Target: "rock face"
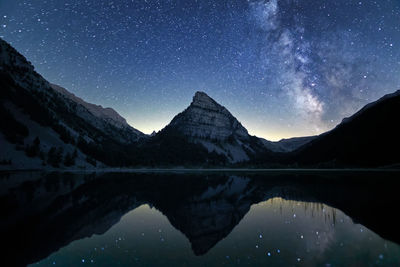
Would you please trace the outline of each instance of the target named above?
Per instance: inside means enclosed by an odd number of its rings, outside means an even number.
[[[147,138],[147,136],[129,125],[115,110],[88,103],[64,89],[50,83],[34,70],[33,65],[22,55],[6,42],[0,39],[0,122],[0,148],[0,161],[10,162],[11,168],[42,168],[46,163],[43,159],[45,154],[50,153],[50,148],[59,149],[62,159],[77,150],[79,166],[86,167],[86,162],[84,158],[94,157],[98,160],[107,164],[125,164],[117,157],[127,145],[136,144],[139,140]],[[60,167],[60,162],[52,165]],[[92,165],[96,165],[95,161],[91,161]],[[115,152],[111,157],[111,150]],[[109,161],[114,157],[114,162]],[[16,145],[21,147],[17,150]],[[24,153],[21,148],[25,149]]]
[[[275,152],[290,152],[304,145],[316,137],[307,137],[286,139],[276,142],[269,141],[258,137],[249,135],[248,131],[242,125],[226,108],[218,103],[204,92],[196,92],[190,105],[182,112],[173,118],[171,122],[166,128],[171,129],[182,134],[191,142],[199,144],[206,148],[209,153],[214,152],[225,157],[229,163],[235,163],[248,161],[261,154],[269,154]]]
[[[185,136],[190,142],[200,144],[210,152],[214,152],[225,157],[227,161],[233,163],[237,162],[248,161],[258,151],[267,149],[262,143],[259,138],[249,135],[247,130],[241,124],[226,108],[219,104],[204,92],[196,92],[189,107],[173,118],[173,119],[166,129],[173,130]]]
[[[186,110],[179,114],[171,121],[170,125],[180,131],[187,136],[192,137],[223,141],[233,136],[242,139],[248,139],[249,135],[247,131],[235,117],[224,107],[219,104],[203,92],[196,92],[192,102]]]
[[[62,94],[75,102],[80,104],[85,107],[94,115],[105,120],[111,124],[119,128],[128,127],[130,127],[126,121],[126,119],[121,116],[113,109],[108,107],[104,109],[101,105],[97,105],[90,103],[89,103],[78,97],[64,88],[60,86],[51,83],[51,87],[58,92]]]
[[[84,119],[87,123],[104,132],[108,132],[109,136],[118,138],[122,142],[132,142],[145,135],[139,131],[128,125],[125,119],[119,115],[116,111],[111,108],[103,108],[102,106],[89,103],[76,96],[65,89],[57,85],[51,84],[35,71],[32,65],[24,56],[20,54],[12,47],[4,41],[0,39],[0,71],[10,78],[15,85],[33,95],[39,92],[54,101],[59,101],[69,107],[68,111]],[[55,93],[61,94],[62,99]],[[115,133],[120,130],[124,130],[120,133]],[[48,105],[50,110],[52,105]],[[5,82],[3,76],[3,83]],[[40,101],[42,99],[36,99]]]

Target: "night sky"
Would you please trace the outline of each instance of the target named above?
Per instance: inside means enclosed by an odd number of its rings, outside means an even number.
[[[178,113],[188,106],[195,92],[201,89],[230,110],[252,134],[272,140],[295,136],[312,135],[328,130],[369,102],[400,88],[400,0],[359,1],[345,0],[326,1],[296,0],[243,1],[207,0],[190,1],[122,0],[107,1],[93,0],[48,0],[34,1],[0,0],[0,37],[7,41],[28,58],[46,79],[63,87],[90,102],[112,107],[125,117],[132,126],[146,133],[161,129]]]

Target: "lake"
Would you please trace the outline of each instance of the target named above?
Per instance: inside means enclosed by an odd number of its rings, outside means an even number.
[[[182,172],[124,172],[84,173],[0,172],[1,235],[3,242],[3,261],[11,266],[237,266],[400,266],[400,232],[397,217],[400,197],[398,192],[400,173],[393,171],[283,171],[257,172],[197,172],[188,173]]]

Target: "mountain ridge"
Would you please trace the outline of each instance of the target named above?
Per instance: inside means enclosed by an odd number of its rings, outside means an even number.
[[[321,164],[321,166],[352,166],[375,167],[389,165],[394,165],[400,163],[400,157],[397,152],[400,148],[400,130],[393,122],[397,121],[400,113],[400,89],[392,93],[387,94],[375,101],[368,104],[351,116],[342,120],[342,122],[333,129],[320,135],[293,152],[292,160],[306,165]]]
[[[0,84],[1,88],[0,97],[1,118],[2,122],[0,126],[0,143],[3,148],[0,152],[0,162],[10,165],[14,168],[41,168],[50,166],[57,167],[63,166],[67,167],[77,159],[78,165],[84,168],[92,166],[102,166],[104,162],[108,165],[114,160],[100,150],[98,146],[107,146],[110,154],[122,153],[124,145],[135,143],[141,138],[148,137],[139,131],[129,126],[118,128],[112,120],[94,115],[83,105],[72,98],[66,96],[52,88],[50,83],[37,73],[31,63],[8,43],[0,39]]]
[[[166,131],[175,131],[181,134],[187,138],[189,142],[200,144],[210,152],[214,152],[227,158],[230,163],[250,160],[251,154],[254,149],[249,143],[250,137],[247,130],[242,125],[226,108],[218,103],[204,92],[196,92],[190,105],[183,111],[175,116],[172,120],[166,127]]]
[[[126,119],[121,116],[117,111],[110,107],[105,107],[96,104],[90,103],[70,92],[66,89],[58,85],[54,84],[50,84],[51,88],[65,96],[87,108],[94,116],[102,118],[106,120],[110,123],[119,128],[127,127],[141,135],[142,133],[127,123]]]
[[[72,153],[83,169],[92,166],[132,167],[137,166],[195,166],[199,167],[226,166],[282,167],[311,166],[333,167],[340,166],[379,166],[399,163],[400,159],[393,149],[400,149],[398,138],[400,133],[392,122],[400,112],[400,90],[384,96],[380,99],[364,107],[331,130],[318,136],[301,137],[286,139],[274,142],[250,135],[245,127],[224,107],[204,92],[199,91],[195,93],[189,106],[174,117],[168,125],[160,131],[151,135],[146,135],[128,124],[125,119],[113,109],[89,103],[76,96],[64,88],[50,83],[35,71],[31,63],[22,55],[6,42],[0,39],[0,99],[1,119],[5,122],[0,125],[0,146],[7,148],[0,151],[0,164],[17,166],[11,162],[24,158],[32,158],[30,165],[23,161],[16,165],[22,168],[30,166],[41,168],[45,166],[64,167],[70,166]],[[57,155],[57,164],[51,163],[53,155]],[[383,156],[370,155],[371,153],[384,154]],[[54,154],[57,147],[61,151]]]

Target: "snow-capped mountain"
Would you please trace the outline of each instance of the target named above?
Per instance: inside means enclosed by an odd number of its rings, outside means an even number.
[[[188,138],[191,142],[200,144],[210,152],[214,152],[227,158],[228,162],[234,163],[248,161],[259,153],[272,152],[290,152],[311,141],[315,137],[304,137],[285,139],[275,142],[249,135],[247,130],[226,108],[218,103],[204,92],[196,92],[189,107],[175,117],[166,128],[179,132]]]
[[[51,84],[35,71],[31,63],[6,42],[0,39],[0,105],[2,122],[0,128],[0,144],[2,148],[0,152],[0,162],[6,164],[10,163],[15,168],[39,167],[43,164],[50,164],[46,158],[48,153],[57,155],[58,163],[53,165],[63,165],[63,157],[73,157],[78,159],[78,164],[85,167],[87,157],[92,164],[97,164],[95,158],[108,164],[113,164],[105,159],[107,153],[123,153],[123,146],[136,143],[140,138],[147,138],[146,135],[128,125],[120,115],[112,109],[94,105],[86,102],[70,93],[65,89]],[[69,164],[76,160],[66,160]],[[50,153],[51,148],[55,149]]]
[[[163,131],[172,131],[180,133],[193,143],[200,144],[210,152],[214,152],[225,157],[227,161],[233,163],[238,162],[247,161],[258,152],[267,149],[259,138],[249,135],[248,132],[236,118],[223,106],[219,104],[213,99],[203,92],[196,92],[190,105],[182,112],[175,116],[167,127]]]
[[[241,139],[247,139],[250,137],[247,131],[235,117],[224,107],[219,104],[205,93],[203,92],[196,92],[193,98],[193,100],[189,107],[181,113],[174,117],[169,125],[175,128],[187,136],[195,138],[201,138],[205,139],[225,141],[229,138],[235,137]]]

